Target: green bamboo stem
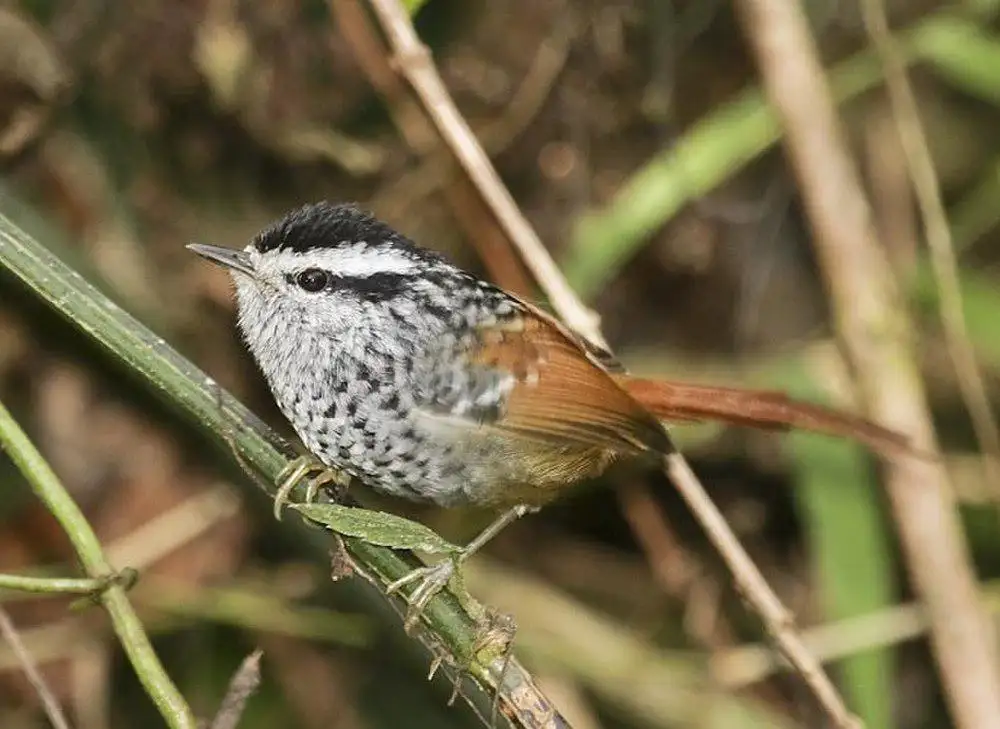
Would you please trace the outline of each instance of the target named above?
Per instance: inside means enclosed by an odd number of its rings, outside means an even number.
[[[0,401],[0,444],[26,478],[34,492],[58,521],[70,540],[85,571],[92,579],[105,581],[105,587],[95,594],[110,615],[113,627],[141,682],[171,729],[195,729],[197,724],[191,710],[163,667],[151,645],[142,624],[127,598],[125,588],[114,579],[116,572],[105,558],[98,540],[83,514],[50,467]]]

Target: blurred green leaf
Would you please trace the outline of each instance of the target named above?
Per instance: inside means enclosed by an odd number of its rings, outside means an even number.
[[[997,158],[988,166],[987,170],[976,183],[948,212],[956,254],[960,254],[975,243],[980,237],[996,227],[1000,220],[1000,158]]]
[[[590,297],[615,276],[647,238],[689,202],[707,193],[774,145],[780,139],[780,126],[759,88],[752,86],[707,115],[666,149],[637,171],[622,187],[611,203],[601,210],[587,214],[580,220],[563,262],[564,273],[583,298]],[[837,100],[843,102],[875,86],[881,79],[878,61],[872,53],[865,51],[837,65],[830,73],[831,86]]]
[[[850,441],[793,431],[788,437],[796,481],[795,495],[804,523],[804,530],[819,581],[823,611],[827,620],[837,620],[866,614],[894,604],[898,598],[892,563],[890,541],[880,504],[879,486],[863,449]],[[892,696],[894,681],[893,649],[881,648],[854,654],[841,662],[843,684],[851,705],[869,729],[889,729],[892,725]],[[782,378],[784,388],[796,396],[814,401],[823,400],[822,389],[810,378],[804,367],[789,366],[797,370]]]
[[[631,176],[608,205],[581,217],[563,263],[563,270],[582,297],[591,297],[610,281],[653,233],[691,201],[706,194],[772,147],[781,138],[780,126],[759,88],[750,87],[697,122],[693,127]],[[962,89],[992,101],[1000,101],[1000,40],[983,31],[972,21],[945,11],[928,17],[897,36],[905,61],[923,60]],[[882,77],[878,59],[867,49],[830,69],[828,76],[834,98],[841,104],[878,85]]]
[[[402,0],[402,4],[411,17],[417,14],[420,10],[429,0]]]
[[[887,536],[879,507],[878,485],[859,447],[850,443],[805,433],[793,433],[789,437],[796,482],[796,498],[804,518],[808,542],[819,579],[822,604],[828,621],[863,615],[893,604],[896,597]],[[855,654],[841,662],[843,683],[853,709],[860,715],[869,729],[891,728],[891,699],[894,682],[891,649],[875,649]]]
[[[1000,285],[994,277],[965,268],[960,271],[961,281],[962,306],[968,335],[978,356],[991,368],[1000,368],[1000,296]],[[917,268],[911,287],[911,294],[919,311],[938,322],[939,297],[931,268],[925,260]]]
[[[938,74],[961,89],[991,103],[1000,104],[1000,38],[987,32],[977,22],[957,16],[943,15],[933,22],[923,24],[917,28],[914,37],[914,45],[920,57]]]

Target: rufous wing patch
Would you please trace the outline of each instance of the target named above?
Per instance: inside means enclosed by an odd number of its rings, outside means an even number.
[[[669,439],[659,422],[616,383],[610,374],[555,322],[529,305],[525,305],[524,312],[515,320],[480,328],[480,343],[471,356],[472,362],[509,372],[515,376],[516,384],[508,398],[503,416],[494,426],[518,435],[549,441],[565,441],[567,445],[604,448],[615,452],[670,451]]]

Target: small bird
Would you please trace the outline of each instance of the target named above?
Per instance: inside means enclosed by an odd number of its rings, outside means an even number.
[[[236,287],[239,327],[281,410],[308,449],[321,462],[391,496],[448,507],[472,505],[506,510],[456,558],[414,571],[391,587],[423,579],[408,599],[416,615],[448,581],[455,567],[512,520],[553,500],[573,483],[602,474],[617,459],[664,457],[675,450],[661,420],[715,420],[767,428],[797,427],[856,438],[879,451],[907,450],[905,437],[857,417],[790,399],[779,393],[646,380],[629,376],[607,353],[590,345],[542,310],[459,268],[439,254],[420,247],[382,221],[353,205],[321,202],[292,211],[259,233],[243,251],[193,243],[187,248],[231,271]]]

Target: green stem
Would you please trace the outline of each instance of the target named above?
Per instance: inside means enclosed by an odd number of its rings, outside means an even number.
[[[63,594],[89,594],[96,593],[107,587],[108,583],[107,579],[81,578],[54,578],[4,574],[0,574],[0,589],[16,590],[21,592]]]
[[[197,725],[189,707],[166,673],[126,595],[125,589],[113,579],[115,572],[104,556],[97,538],[80,509],[62,485],[55,474],[2,403],[0,401],[0,445],[25,476],[33,490],[57,520],[68,536],[86,573],[93,579],[106,581],[106,587],[97,594],[111,617],[113,626],[141,682],[171,728],[178,729],[194,729]]]

